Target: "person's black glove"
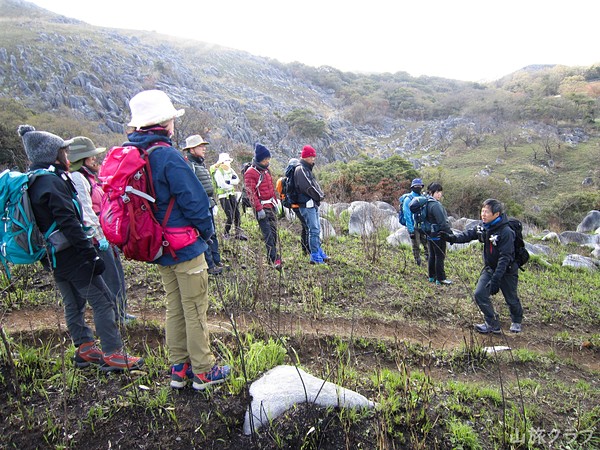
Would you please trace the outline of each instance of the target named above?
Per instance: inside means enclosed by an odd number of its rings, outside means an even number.
[[[415,232],[413,231],[414,232],[410,232],[409,235],[410,239],[413,240],[415,239]]]
[[[440,233],[440,237],[446,241],[453,244],[457,242],[457,238],[456,235],[442,231]]]
[[[95,276],[100,275],[104,272],[106,267],[104,261],[97,256],[92,260],[88,260],[81,266],[81,270],[91,273]]]
[[[489,288],[490,294],[490,295],[494,295],[499,292],[500,288],[499,287],[499,283],[496,279],[492,278],[487,284],[486,286]]]

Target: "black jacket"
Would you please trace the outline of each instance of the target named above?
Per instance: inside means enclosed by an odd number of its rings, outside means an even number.
[[[515,235],[508,223],[508,217],[503,213],[491,226],[487,227],[481,222],[471,229],[456,235],[456,243],[462,243],[469,242],[476,239],[484,244],[483,253],[484,266],[491,268],[494,272],[493,277],[500,280],[514,261],[514,245]]]
[[[76,190],[64,167],[55,164],[49,168],[59,176],[49,175],[43,175],[36,178],[29,188],[29,195],[37,224],[42,233],[46,232],[55,220],[57,224],[57,229],[61,231],[72,246],[56,253],[56,272],[75,270],[84,263],[93,261],[98,256],[91,240],[87,236],[83,228],[83,220],[74,202],[76,195]],[[32,165],[30,169],[48,169],[48,165]]]
[[[294,182],[295,188],[298,194],[298,204],[303,208],[307,202],[312,199],[317,207],[324,198],[324,194],[312,172],[314,166],[302,159],[294,172]]]
[[[431,231],[428,236],[433,239],[438,239],[440,231],[443,231],[448,233],[452,233],[448,220],[447,212],[441,203],[430,196],[428,196],[427,211],[427,215],[426,219],[431,225]]]
[[[190,152],[186,152],[187,161],[196,176],[201,183],[210,201],[210,207],[214,207],[216,203],[214,199],[214,187],[211,175],[209,170],[207,169],[203,158],[193,156]]]

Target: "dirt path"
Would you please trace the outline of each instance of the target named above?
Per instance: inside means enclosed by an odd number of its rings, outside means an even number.
[[[559,343],[552,339],[562,328],[550,326],[535,327],[527,326],[522,334],[516,335],[508,333],[498,336],[482,336],[471,332],[470,326],[439,326],[417,325],[405,322],[395,321],[386,322],[370,319],[356,321],[340,318],[331,319],[325,318],[314,319],[306,316],[298,316],[284,313],[269,315],[263,312],[262,314],[244,314],[236,317],[236,327],[241,331],[265,327],[272,333],[290,335],[307,334],[318,337],[347,337],[377,339],[415,344],[438,350],[443,349],[449,351],[460,348],[474,340],[484,346],[494,346],[505,345],[514,349],[525,348],[542,353],[555,353],[562,359],[570,359],[584,369],[600,371],[600,352],[585,343],[571,344]],[[8,333],[25,332],[32,330],[47,329],[66,328],[62,308],[57,307],[40,307],[9,312],[0,317],[0,323]],[[151,321],[163,325],[165,316],[165,309],[146,309],[132,311],[142,323]],[[232,332],[233,327],[228,316],[215,314],[208,316],[212,333]]]

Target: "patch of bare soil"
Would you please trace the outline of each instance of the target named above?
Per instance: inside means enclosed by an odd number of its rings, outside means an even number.
[[[513,349],[524,348],[543,353],[555,353],[562,359],[571,359],[575,365],[593,371],[600,371],[600,350],[585,342],[578,345],[561,344],[552,339],[565,326],[541,325],[536,326],[526,325],[523,333],[517,334],[507,332],[500,335],[483,336],[473,332],[471,324],[466,322],[453,326],[428,324],[424,325],[397,321],[384,321],[373,319],[352,320],[343,318],[314,318],[309,315],[252,313],[244,312],[234,316],[236,329],[241,332],[264,327],[274,334],[292,336],[305,334],[321,338],[333,337],[391,341],[397,343],[402,342],[420,345],[427,348],[450,351],[462,348],[474,342],[487,346],[507,346]],[[8,333],[20,333],[44,329],[66,329],[62,308],[57,307],[40,307],[7,312],[0,322]],[[164,326],[165,310],[160,308],[138,308],[134,306],[130,312],[136,315],[140,326],[149,323]],[[224,314],[213,314],[208,317],[212,333],[231,332],[233,328],[231,317]],[[90,311],[88,319],[92,320]]]

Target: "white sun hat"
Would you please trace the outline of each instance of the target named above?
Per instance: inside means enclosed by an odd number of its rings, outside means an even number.
[[[129,102],[132,118],[128,125],[137,129],[148,126],[159,124],[168,120],[182,116],[186,110],[182,109],[175,109],[167,94],[159,90],[146,90],[135,95]]]
[[[233,160],[229,155],[229,153],[220,153],[219,156],[219,160],[218,158],[217,164],[225,163],[229,163],[233,161]]]

